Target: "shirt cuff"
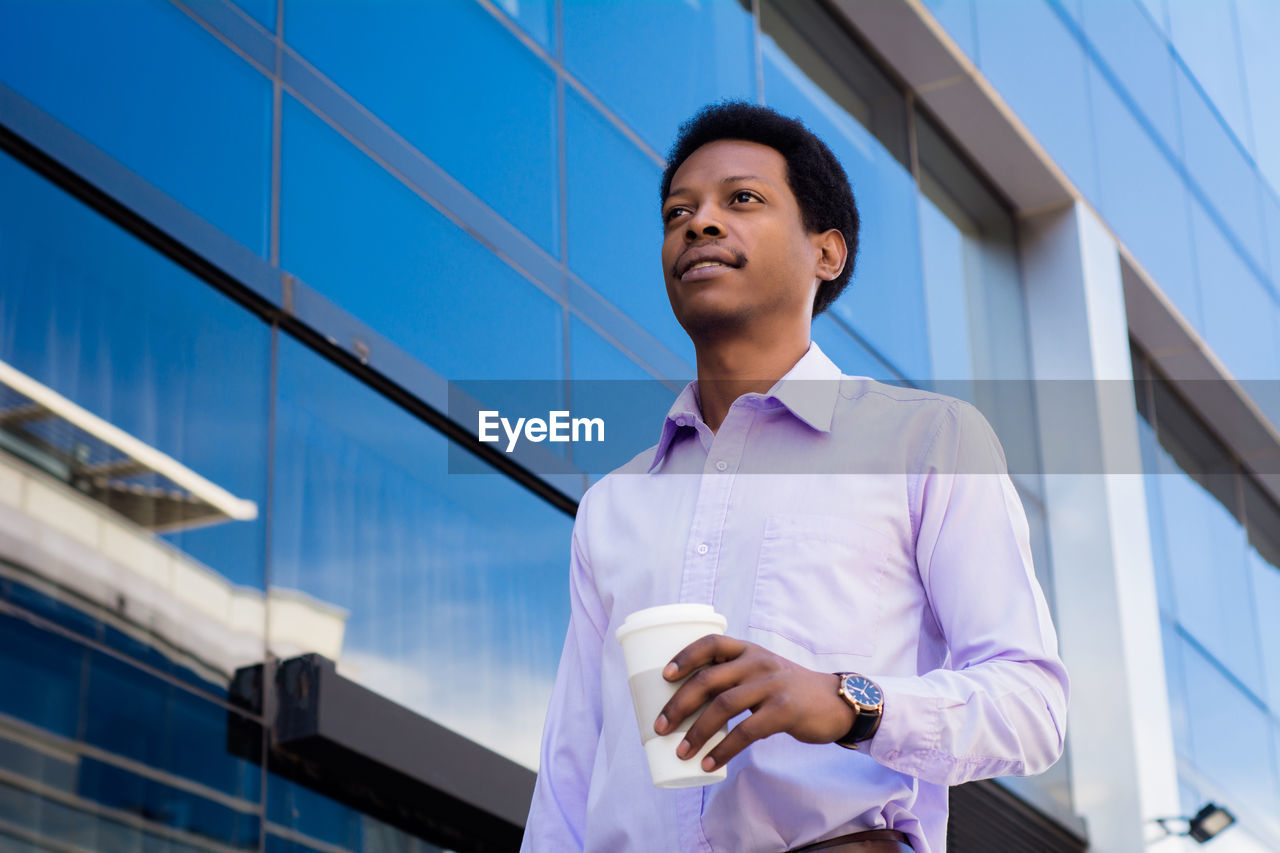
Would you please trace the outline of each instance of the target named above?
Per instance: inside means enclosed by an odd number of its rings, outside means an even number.
[[[924,680],[918,676],[889,676],[881,677],[869,675],[881,688],[884,696],[882,718],[874,736],[862,746],[873,759],[886,767],[913,776],[923,776],[929,756],[936,754],[940,744],[943,722],[942,707],[943,699],[929,690]]]

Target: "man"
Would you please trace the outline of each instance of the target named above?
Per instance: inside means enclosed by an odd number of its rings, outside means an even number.
[[[540,770],[522,849],[530,851],[782,851],[799,849],[940,853],[945,845],[947,786],[983,777],[1041,772],[1061,756],[1068,684],[1048,612],[1032,568],[1025,517],[992,430],[973,407],[947,397],[843,376],[810,340],[810,322],[848,283],[857,244],[858,216],[844,171],[826,146],[799,123],[757,105],[728,103],[707,108],[681,127],[662,180],[663,268],[672,310],[695,344],[698,375],[667,413],[659,443],[592,487],[580,503],[572,539],[570,624],[545,727]],[[729,620],[726,636],[699,639],[679,653],[663,675],[685,682],[657,719],[638,721],[663,735],[695,717],[678,755],[691,757],[727,721],[732,731],[705,759],[703,769],[726,766],[727,780],[702,788],[658,790],[651,783],[615,630],[635,609],[678,602],[711,604]]]

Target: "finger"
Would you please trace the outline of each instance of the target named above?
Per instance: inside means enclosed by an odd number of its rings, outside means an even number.
[[[782,731],[776,716],[767,705],[763,705],[760,710],[752,713],[736,725],[721,742],[704,757],[701,766],[704,771],[712,771],[722,766],[756,741]]]
[[[732,719],[745,711],[758,707],[769,695],[771,687],[766,681],[755,680],[718,694],[710,701],[696,719],[677,748],[677,755],[682,758],[694,755]]]
[[[705,667],[694,672],[675,692],[664,706],[654,724],[655,731],[662,735],[674,730],[690,715],[722,693],[752,678],[758,665],[749,658],[744,656],[730,661]]]
[[[732,660],[742,654],[750,644],[726,635],[708,635],[696,640],[677,653],[663,671],[663,676],[670,681],[678,680],[701,666]]]

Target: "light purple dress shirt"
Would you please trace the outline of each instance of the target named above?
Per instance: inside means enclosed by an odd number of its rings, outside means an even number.
[[[1069,684],[1045,600],[1033,571],[1026,518],[993,430],[972,405],[939,395],[846,376],[815,345],[769,392],[740,396],[715,434],[702,420],[695,382],[686,387],[667,414],[659,443],[592,486],[580,504],[571,540],[571,618],[544,729],[540,766],[522,851],[709,851],[774,853],[862,829],[891,828],[907,832],[917,853],[942,853],[946,844],[947,786],[980,778],[1038,773],[1061,756]],[[615,630],[633,610],[675,602],[710,603],[729,620],[727,634],[754,642],[817,672],[863,672],[884,688],[884,714],[878,733],[858,751],[799,742],[782,733],[756,742],[727,763],[727,781],[700,788],[661,791],[651,783]]]

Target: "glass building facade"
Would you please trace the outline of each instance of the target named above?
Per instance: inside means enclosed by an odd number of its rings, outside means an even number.
[[[1219,849],[1280,849],[1280,574],[1280,486],[1269,440],[1279,447],[1280,270],[1280,61],[1263,34],[1280,29],[1280,8],[1264,0],[891,0],[875,14],[906,16],[887,29],[867,5],[805,0],[109,0],[0,0],[0,685],[0,850],[460,851],[510,849],[518,832],[568,616],[567,550],[576,502],[602,471],[569,451],[537,467],[485,448],[450,409],[450,390],[472,382],[498,404],[531,389],[566,408],[595,381],[658,388],[653,407],[628,425],[624,459],[656,440],[667,403],[694,373],[693,351],[660,286],[658,181],[679,122],[710,101],[741,97],[802,118],[842,159],[863,216],[853,284],[814,325],[813,338],[846,373],[939,389],[975,401],[1001,433],[1030,523],[1033,551],[1073,672],[1096,666],[1076,625],[1090,606],[1073,592],[1072,504],[1055,489],[1045,379],[1121,381],[1140,467],[1087,475],[1141,474],[1142,523],[1126,528],[1110,515],[1117,635],[1136,637],[1128,664],[1161,675],[1125,707],[1155,702],[1168,730],[1137,750],[1132,781],[1102,775],[1086,709],[1060,764],[1039,778],[955,792],[952,850],[982,849],[982,826],[1012,825],[1026,849],[1130,849],[1114,839],[1153,838],[1152,819],[1218,800],[1238,816]],[[1121,375],[1066,367],[1052,354],[1100,338],[1106,325],[1055,323],[1045,293],[1092,293],[1092,255],[1048,283],[1042,223],[1065,212],[1098,225],[1123,311],[1108,340],[1123,350]],[[1239,423],[1190,395],[1182,379],[1230,388],[1266,439],[1242,446]],[[1059,194],[1040,203],[1002,163],[1035,162]],[[923,86],[915,62],[928,53],[960,71]],[[398,739],[442,744],[436,753],[380,752]],[[1075,709],[1112,701],[1077,678]],[[1012,136],[964,117],[992,109]],[[1125,542],[1146,550],[1136,569],[1121,558]],[[1168,327],[1178,343],[1163,348],[1147,329]],[[947,106],[961,78],[969,105]],[[1150,601],[1123,592],[1150,581]]]

